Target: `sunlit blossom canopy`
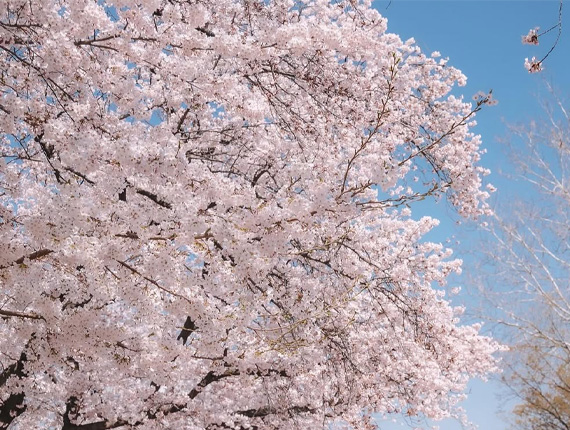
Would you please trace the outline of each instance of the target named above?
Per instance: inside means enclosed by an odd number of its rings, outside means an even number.
[[[438,222],[428,217],[411,217],[415,201],[445,196],[463,216],[476,217],[488,212],[482,178],[487,171],[478,166],[480,138],[470,131],[476,112],[492,98],[481,94],[472,106],[451,90],[465,84],[465,77],[437,55],[425,56],[414,44],[386,31],[387,21],[364,1],[93,1],[9,0],[0,11],[0,152],[0,429],[20,422],[20,428],[255,429],[324,429],[334,422],[369,429],[369,414],[398,412],[440,418],[457,414],[456,405],[469,378],[494,371],[496,343],[478,333],[480,327],[460,324],[461,308],[453,308],[444,297],[446,276],[461,267],[448,248],[421,239]]]

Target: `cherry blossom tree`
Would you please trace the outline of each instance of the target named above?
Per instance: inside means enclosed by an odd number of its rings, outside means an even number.
[[[448,248],[421,239],[438,221],[429,217],[413,219],[410,207],[419,199],[447,197],[462,215],[475,218],[489,212],[482,178],[487,172],[478,165],[480,138],[471,131],[476,113],[492,98],[481,94],[472,106],[450,91],[466,83],[464,75],[434,54],[426,57],[414,44],[386,31],[387,22],[365,1],[166,0],[118,1],[7,0],[0,11],[1,98],[0,219],[0,428],[110,429],[119,428],[241,429],[322,428],[335,423],[370,429],[372,412],[422,415],[437,419],[459,414],[457,404],[468,379],[495,371],[497,343],[479,333],[480,326],[460,324],[461,307],[452,307],[445,297],[445,277],[461,267]]]

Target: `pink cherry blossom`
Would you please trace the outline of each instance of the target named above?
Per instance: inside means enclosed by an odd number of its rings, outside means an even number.
[[[538,33],[539,27],[537,27],[533,29],[530,29],[527,35],[523,36],[522,37],[522,43],[525,44],[534,45],[538,45],[539,43],[538,37],[539,37]]]
[[[528,58],[525,58],[525,62],[524,64],[525,68],[530,72],[528,73],[535,73],[539,72],[543,70],[542,66],[542,62],[537,60],[536,57],[532,57],[530,61]]]

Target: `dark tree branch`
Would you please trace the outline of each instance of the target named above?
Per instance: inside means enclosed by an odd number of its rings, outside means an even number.
[[[204,34],[209,37],[215,37],[215,33],[207,28],[208,26],[208,24],[207,24],[203,27],[197,27],[196,30]]]
[[[17,394],[11,394],[6,401],[3,402],[0,406],[0,430],[4,430],[8,429],[13,420],[23,413],[26,409],[26,405],[23,404],[25,398],[24,393],[19,393]]]
[[[183,340],[183,345],[185,345],[187,341],[189,336],[197,329],[197,327],[194,322],[190,316],[188,316],[180,333],[177,338],[177,341],[181,339]]]
[[[14,419],[23,413],[26,409],[26,405],[24,405],[25,395],[22,391],[22,393],[13,393],[4,401],[0,405],[0,430],[4,430],[8,428]],[[24,371],[24,365],[27,360],[26,353],[22,352],[18,360],[14,363],[4,369],[0,375],[0,387],[3,387],[10,377],[24,378],[26,374]]]
[[[310,413],[314,413],[315,409],[308,406],[295,406],[285,409],[279,409],[272,407],[267,406],[262,408],[237,411],[237,414],[252,418],[259,417],[263,417],[284,412],[288,412],[289,414]]]
[[[172,209],[172,205],[169,203],[161,199],[155,194],[150,192],[143,189],[138,189],[136,190],[137,194],[138,194],[142,195],[148,198],[158,205],[167,209]]]
[[[0,309],[0,316],[7,317],[17,317],[27,319],[45,320],[43,316],[35,314],[36,313],[26,313],[17,311],[13,311]]]
[[[14,261],[14,262],[4,266],[0,266],[0,269],[5,269],[15,264],[23,264],[26,259],[33,261],[34,260],[39,259],[54,252],[53,250],[46,249],[42,249],[25,256],[21,257]]]
[[[213,383],[225,378],[239,375],[239,370],[235,369],[230,369],[225,372],[220,374],[216,374],[215,372],[211,371],[206,374],[198,384],[196,388],[192,389],[192,390],[188,395],[192,400],[199,395],[202,389]]]
[[[95,185],[95,182],[87,178],[86,175],[82,174],[82,173],[77,171],[70,167],[65,167],[65,170],[77,176],[82,179],[86,182],[91,185]]]

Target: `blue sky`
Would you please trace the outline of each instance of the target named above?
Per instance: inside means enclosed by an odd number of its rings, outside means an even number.
[[[499,188],[492,200],[498,205],[506,205],[527,191],[522,185],[506,177],[513,168],[506,146],[502,141],[509,136],[508,125],[527,124],[532,119],[545,117],[540,102],[549,99],[545,83],[550,83],[563,101],[570,98],[570,79],[567,74],[570,69],[570,25],[564,29],[557,47],[544,63],[545,70],[538,74],[529,74],[524,67],[525,56],[541,58],[550,48],[556,37],[554,31],[540,38],[540,46],[522,45],[520,37],[536,26],[544,30],[557,23],[559,2],[555,0],[529,1],[463,0],[434,1],[430,0],[375,0],[374,5],[388,20],[388,31],[398,34],[404,41],[412,36],[425,53],[437,51],[450,59],[449,64],[460,69],[468,78],[468,85],[460,90],[468,100],[479,91],[487,92],[491,88],[499,104],[484,110],[477,116],[478,124],[476,131],[483,136],[484,147],[488,151],[481,163],[493,171],[488,180]],[[508,414],[496,414],[501,408],[507,410],[510,405],[499,398],[504,393],[498,383],[474,381],[469,387],[470,397],[464,404],[469,418],[483,430],[504,430],[509,429]],[[421,208],[442,222],[428,237],[432,241],[443,242],[454,236],[463,238],[461,244],[453,246],[458,256],[467,260],[465,269],[469,270],[469,248],[478,246],[479,234],[474,226],[456,222],[460,219],[445,203]],[[410,429],[409,423],[382,422],[381,430]],[[439,423],[441,430],[462,430],[461,425],[453,420]],[[570,4],[565,3],[563,21],[570,24]]]

